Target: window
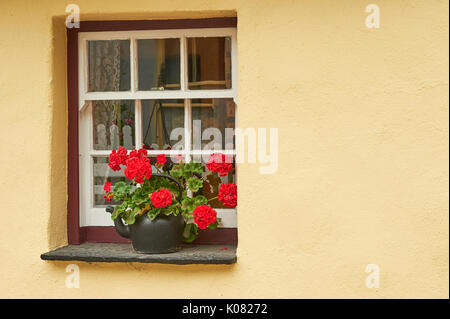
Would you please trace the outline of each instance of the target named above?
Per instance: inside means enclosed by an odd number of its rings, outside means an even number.
[[[215,28],[92,32],[78,32],[78,117],[79,227],[91,233],[83,235],[95,241],[116,241],[105,235],[104,231],[115,233],[110,215],[105,212],[106,203],[103,197],[103,186],[106,180],[112,181],[124,179],[123,171],[114,172],[107,166],[110,151],[121,146],[130,149],[146,147],[151,158],[159,154],[181,154],[185,161],[195,160],[205,163],[211,153],[220,152],[235,157],[235,147],[233,138],[227,138],[226,130],[235,128],[237,72],[236,49],[236,28]],[[219,227],[236,230],[236,209],[225,209],[216,199],[211,202],[222,221]],[[207,198],[217,197],[219,182],[235,182],[236,174],[219,179],[205,171],[206,182],[203,191]],[[200,135],[208,128],[217,128],[222,134],[221,145],[212,145],[212,136]],[[183,129],[183,136],[170,133],[175,129]],[[99,236],[94,232],[103,232]]]

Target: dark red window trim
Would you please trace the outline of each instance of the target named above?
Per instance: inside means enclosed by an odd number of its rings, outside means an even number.
[[[67,29],[67,54],[68,92],[68,213],[67,217],[68,229],[68,244],[80,244],[84,242],[128,242],[128,240],[119,236],[113,227],[80,227],[79,222],[79,170],[78,161],[79,157],[78,138],[78,32],[109,31],[153,30],[170,29],[215,28],[236,27],[238,18],[210,18],[206,19],[151,20],[127,21],[90,21],[80,22],[80,28]],[[215,230],[206,230],[201,232],[195,243],[224,244],[237,244],[237,228],[220,228]]]

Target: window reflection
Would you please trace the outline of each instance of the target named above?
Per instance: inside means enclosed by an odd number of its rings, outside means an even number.
[[[180,90],[180,39],[146,39],[144,40],[137,40],[138,54],[138,84],[139,90]]]
[[[143,147],[150,150],[171,150],[175,144],[181,141],[181,137],[177,140],[171,140],[170,137],[172,130],[176,128],[184,128],[184,100],[142,100],[142,132]]]
[[[93,126],[94,150],[107,150],[118,149],[119,146],[123,146],[127,149],[134,149],[135,139],[135,115],[134,100],[102,100],[98,101],[92,101]]]
[[[234,149],[234,136],[233,131],[235,127],[235,105],[232,99],[193,99],[192,104],[193,136],[192,140],[194,150],[204,149],[206,145],[219,144],[215,147],[210,147],[210,149]],[[204,131],[209,128],[215,128],[220,132],[220,136],[209,136],[208,131]],[[202,134],[201,143],[195,132],[201,132]]]
[[[108,181],[114,184],[120,181],[127,181],[124,174],[124,167],[119,171],[113,171],[108,165],[108,157],[93,157],[93,191],[94,207],[103,207],[107,205],[116,205],[121,203],[113,200],[107,202],[104,197],[105,193],[104,188],[104,184]]]
[[[88,89],[89,92],[104,91],[126,91],[130,90],[131,83],[130,72],[130,40],[97,40],[95,41],[88,41],[89,70]]]
[[[213,89],[231,89],[231,37],[203,37],[201,38],[187,38],[188,54],[188,87],[190,90]]]

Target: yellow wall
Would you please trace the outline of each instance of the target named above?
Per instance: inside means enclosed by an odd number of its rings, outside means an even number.
[[[448,1],[376,1],[381,10],[381,29],[365,28],[365,7],[370,1],[245,0],[235,1],[198,0],[56,1],[0,1],[0,70],[0,201],[3,227],[0,233],[0,297],[181,297],[270,297],[274,298],[341,297],[383,298],[400,297],[449,297],[448,190]],[[188,18],[238,15],[239,127],[279,127],[280,155],[277,175],[260,175],[257,164],[239,164],[239,238],[238,263],[233,266],[171,266],[165,265],[80,263],[81,289],[65,288],[65,262],[44,262],[38,257],[42,253],[66,243],[66,144],[67,124],[64,7],[70,3],[78,3],[84,20],[116,19]],[[381,272],[380,289],[367,289],[365,268],[370,262],[379,265]]]

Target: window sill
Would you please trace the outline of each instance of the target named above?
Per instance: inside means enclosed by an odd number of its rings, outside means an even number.
[[[172,264],[184,265],[189,264],[231,264],[236,263],[236,245],[184,245],[180,251],[174,253],[164,254],[140,254],[135,252],[130,244],[102,243],[85,243],[80,245],[70,245],[42,254],[41,259],[46,260],[69,261],[100,262],[132,262],[149,263]]]

